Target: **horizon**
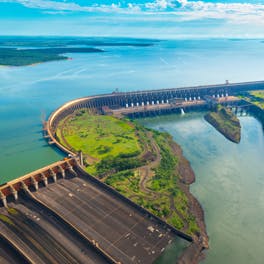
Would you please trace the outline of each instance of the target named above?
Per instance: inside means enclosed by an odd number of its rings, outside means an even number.
[[[255,39],[264,38],[264,0],[254,0],[250,1],[240,0],[209,0],[199,1],[195,0],[191,1],[185,0],[134,0],[130,1],[126,0],[121,1],[115,0],[110,1],[103,0],[99,1],[91,0],[88,3],[84,0],[32,0],[28,1],[20,0],[0,0],[0,31],[3,36],[14,36],[18,35],[27,36],[75,36],[114,37],[151,38],[160,39],[203,38],[226,38]]]

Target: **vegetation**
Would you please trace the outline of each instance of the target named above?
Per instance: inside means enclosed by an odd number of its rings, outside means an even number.
[[[232,113],[232,111],[220,105],[217,105],[216,110],[205,115],[205,119],[212,125],[229,140],[236,143],[239,143],[241,138],[241,128],[240,123],[238,119],[235,114]]]
[[[21,66],[30,65],[38,63],[51,61],[58,60],[64,60],[69,58],[60,54],[66,53],[83,53],[98,52],[102,52],[102,50],[93,48],[56,48],[34,49],[24,49],[4,48],[0,48],[0,65],[11,66]]]
[[[143,47],[152,46],[157,40],[122,38],[124,39],[117,38],[119,39],[113,38],[105,38],[107,39],[102,38],[74,37],[34,37],[0,36],[0,46],[16,47],[20,46],[21,47],[52,47],[81,46],[79,45],[92,47],[97,46],[136,46]]]
[[[264,90],[254,90],[256,91],[252,91],[248,92],[242,96],[239,96],[243,99],[250,102],[251,103],[255,105],[263,110],[264,110]]]
[[[180,183],[180,176],[177,169],[179,161],[172,150],[173,141],[171,135],[144,128],[135,122],[123,119],[122,120],[109,116],[97,115],[86,110],[78,110],[72,116],[68,117],[61,121],[56,132],[57,137],[64,146],[71,147],[73,151],[82,150],[85,157],[86,168],[88,172],[97,177],[127,197],[156,215],[162,218],[175,227],[192,235],[199,235],[199,229],[195,218],[190,212],[188,199],[185,193],[181,190]]]

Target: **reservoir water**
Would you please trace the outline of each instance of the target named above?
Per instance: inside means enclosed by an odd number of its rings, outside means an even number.
[[[231,82],[262,80],[264,65],[264,44],[259,40],[246,40],[236,41],[224,40],[175,40],[156,42],[154,46],[146,47],[104,47],[106,53],[94,54],[69,54],[74,60],[47,63],[26,67],[0,67],[0,184],[60,159],[64,156],[48,145],[42,136],[41,120],[66,101],[82,96],[110,92],[117,88],[122,91],[184,86],[205,84],[222,83],[227,79]],[[241,117],[242,127],[242,142],[237,145],[226,140],[204,121],[201,114],[187,114],[182,117],[178,116],[163,117],[145,123],[168,130],[182,146],[185,155],[191,162],[197,176],[197,181],[192,187],[192,191],[204,207],[211,247],[204,263],[262,263],[264,238],[263,220],[264,216],[264,201],[263,132],[259,123],[252,117]]]

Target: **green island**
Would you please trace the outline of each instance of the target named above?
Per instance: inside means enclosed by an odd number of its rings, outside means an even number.
[[[197,200],[193,197],[189,191],[189,186],[195,179],[194,174],[187,160],[183,157],[181,149],[173,140],[171,136],[167,133],[155,131],[144,127],[133,120],[105,115],[100,115],[86,109],[76,111],[71,115],[60,121],[56,131],[56,137],[62,145],[75,152],[82,151],[84,158],[85,169],[90,174],[99,179],[133,201],[169,223],[176,228],[189,234],[196,239],[202,236],[204,241],[208,240],[203,219],[203,212]]]
[[[84,53],[99,52],[103,52],[103,50],[94,48],[54,48],[32,49],[25,49],[5,48],[0,48],[0,65],[5,66],[23,66],[52,61],[63,60],[69,59],[67,56],[61,55],[67,53]]]
[[[210,112],[208,113],[204,116],[205,120],[213,126],[222,134],[228,139],[233,142],[238,143],[240,142],[241,136],[241,128],[239,120],[236,116],[236,115],[232,113],[232,111],[220,105],[217,105],[215,111]]]

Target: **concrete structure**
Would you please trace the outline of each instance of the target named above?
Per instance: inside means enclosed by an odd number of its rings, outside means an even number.
[[[75,153],[61,145],[56,139],[55,131],[58,124],[62,119],[78,109],[88,108],[92,111],[98,111],[101,113],[110,111],[117,112],[122,108],[122,113],[132,113],[158,111],[165,112],[172,109],[179,109],[179,113],[183,108],[198,107],[208,104],[208,97],[215,98],[223,103],[225,98],[235,95],[240,92],[257,89],[264,89],[264,81],[258,81],[260,82],[230,83],[228,82],[224,84],[177,88],[129,92],[114,92],[111,94],[106,94],[94,96],[90,96],[78,99],[68,102],[55,111],[44,125],[44,137],[48,138],[49,144],[56,144],[56,146],[66,153],[72,156],[76,155]]]

